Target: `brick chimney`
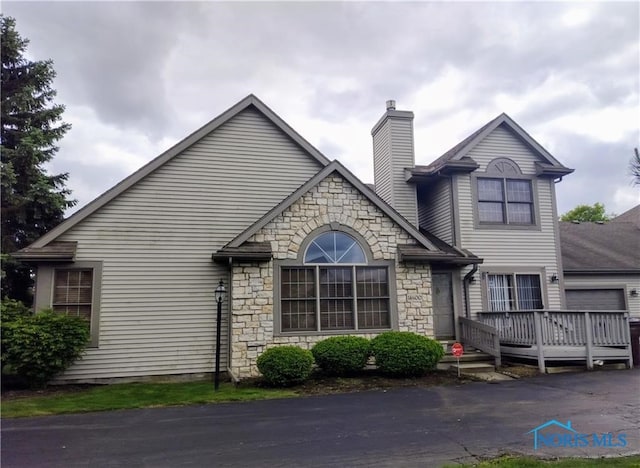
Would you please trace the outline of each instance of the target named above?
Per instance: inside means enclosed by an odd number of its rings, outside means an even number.
[[[405,169],[412,169],[415,164],[413,130],[413,112],[395,110],[396,102],[390,99],[386,104],[386,112],[372,129],[374,164],[374,180],[376,192],[380,197],[388,203],[405,218],[414,225],[418,225],[416,190],[415,185],[406,183],[405,174]]]

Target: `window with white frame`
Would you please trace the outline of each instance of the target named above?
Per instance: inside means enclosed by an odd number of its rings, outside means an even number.
[[[524,310],[543,309],[543,305],[540,275],[536,274],[486,274],[487,299],[489,311],[501,311]]]
[[[328,231],[317,236],[309,244],[304,254],[303,265],[289,266],[282,266],[280,270],[280,320],[282,332],[311,332],[353,330],[387,329],[391,327],[390,314],[389,273],[387,266],[369,265],[363,248],[353,237],[341,231]]]
[[[479,223],[530,225],[534,224],[533,194],[531,181],[527,179],[489,178],[477,178],[478,206]]]

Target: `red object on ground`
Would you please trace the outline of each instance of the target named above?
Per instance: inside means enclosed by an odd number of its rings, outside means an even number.
[[[463,352],[463,346],[459,343],[457,342],[453,344],[451,349],[454,357],[458,357],[462,356]]]

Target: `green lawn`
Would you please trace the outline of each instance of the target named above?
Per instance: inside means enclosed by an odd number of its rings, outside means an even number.
[[[1,401],[1,416],[5,418],[22,417],[135,408],[173,406],[234,401],[246,401],[277,398],[286,398],[298,396],[293,390],[249,387],[235,387],[229,383],[221,384],[218,392],[214,392],[212,382],[191,382],[187,383],[152,383],[118,384],[93,387],[86,390],[58,395],[27,397]]]
[[[535,468],[542,467],[565,468],[640,468],[640,456],[637,455],[628,457],[587,459],[581,458],[569,458],[557,460],[543,460],[530,457],[522,457],[506,456],[482,462],[478,464],[462,465],[483,468]],[[452,467],[460,467],[460,465],[446,465]]]

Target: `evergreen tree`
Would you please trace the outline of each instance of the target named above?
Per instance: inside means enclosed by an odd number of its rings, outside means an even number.
[[[64,187],[69,174],[50,175],[43,166],[53,158],[58,149],[56,144],[69,129],[70,125],[60,121],[65,107],[52,102],[57,92],[51,87],[55,74],[51,60],[41,61],[29,61],[24,56],[29,40],[22,38],[16,30],[14,19],[0,15],[1,37],[1,133],[0,137],[1,175],[1,202],[2,296],[31,303],[30,288],[32,284],[30,269],[14,260],[10,254],[26,246],[61,222],[66,209],[76,202],[67,198],[71,192]]]

